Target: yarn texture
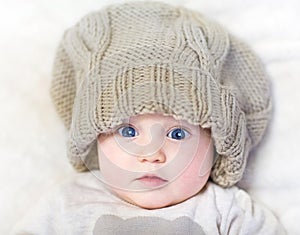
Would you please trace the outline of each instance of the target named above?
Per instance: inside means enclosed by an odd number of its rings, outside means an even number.
[[[88,14],[75,25],[66,31],[58,48],[53,68],[51,95],[58,113],[69,131],[68,154],[71,163],[77,170],[82,171],[98,168],[96,142],[98,134],[109,132],[125,119],[138,114],[155,113],[162,113],[211,130],[211,135],[218,155],[211,174],[212,180],[223,187],[230,187],[239,181],[243,175],[250,150],[259,143],[267,126],[271,111],[270,88],[268,77],[260,60],[247,45],[226,31],[221,25],[194,11],[157,2],[140,2],[113,5],[99,11]]]

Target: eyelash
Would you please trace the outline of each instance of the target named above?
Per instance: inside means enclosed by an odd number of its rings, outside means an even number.
[[[129,125],[125,125],[127,126],[123,126],[117,129],[117,131],[119,134],[120,135],[126,138],[132,138],[138,135],[138,133],[135,128]],[[131,136],[129,132],[129,135],[128,133],[126,134],[125,132],[126,130],[129,131],[129,129],[134,132],[131,132],[135,135],[133,136]]]
[[[167,133],[167,137],[175,140],[182,140],[189,137],[190,135],[190,133],[186,130],[183,128],[177,127],[172,129]],[[179,130],[180,132],[177,132],[177,134],[180,133],[180,136],[177,136],[180,138],[175,138],[176,132],[175,134],[176,129],[177,131]]]
[[[172,129],[165,135],[169,138],[176,140],[182,140],[189,137],[190,135],[190,133],[186,130],[183,128],[177,127]],[[129,125],[125,125],[127,126],[123,126],[117,129],[117,131],[119,135],[124,137],[125,138],[133,138],[139,135],[135,128]],[[178,131],[177,133],[174,131]]]

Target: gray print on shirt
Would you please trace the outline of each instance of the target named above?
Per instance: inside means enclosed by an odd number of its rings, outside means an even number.
[[[130,218],[125,220],[117,216],[113,215],[103,215],[96,221],[93,232],[94,235],[135,235],[139,234],[148,235],[205,235],[203,230],[200,225],[199,225],[188,217],[184,216],[171,221],[158,217],[145,217],[143,216]]]

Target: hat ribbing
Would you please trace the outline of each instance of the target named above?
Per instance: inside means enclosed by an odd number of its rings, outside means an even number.
[[[257,56],[243,43],[228,33],[218,24],[193,11],[160,3],[143,3],[139,2],[111,6],[86,16],[73,27],[67,30],[59,46],[54,64],[51,94],[59,114],[70,131],[68,146],[68,156],[73,166],[80,171],[97,167],[97,159],[95,149],[95,142],[99,134],[110,130],[128,117],[139,114],[157,112],[172,115],[176,118],[186,120],[192,124],[200,125],[205,128],[210,128],[218,156],[211,175],[212,179],[221,186],[229,187],[241,179],[250,149],[260,141],[267,125],[271,107],[269,85],[265,71]]]

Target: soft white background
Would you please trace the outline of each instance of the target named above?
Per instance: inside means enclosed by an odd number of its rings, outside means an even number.
[[[48,92],[51,76],[51,68],[55,50],[64,30],[73,24],[89,11],[98,9],[106,4],[122,1],[94,0],[12,0],[8,1],[0,0],[0,193],[0,234],[6,234],[13,226],[39,198],[54,186],[73,172],[66,159],[65,150],[66,133],[62,124],[56,114],[50,100]],[[298,141],[300,140],[300,26],[300,0],[262,0],[258,1],[248,0],[170,0],[165,2],[182,5],[199,11],[215,19],[227,27],[230,31],[248,42],[263,60],[272,79],[275,110],[273,122],[265,140],[251,158],[246,177],[241,185],[249,191],[255,199],[270,207],[276,214],[284,225],[289,234],[300,234],[300,158]]]

